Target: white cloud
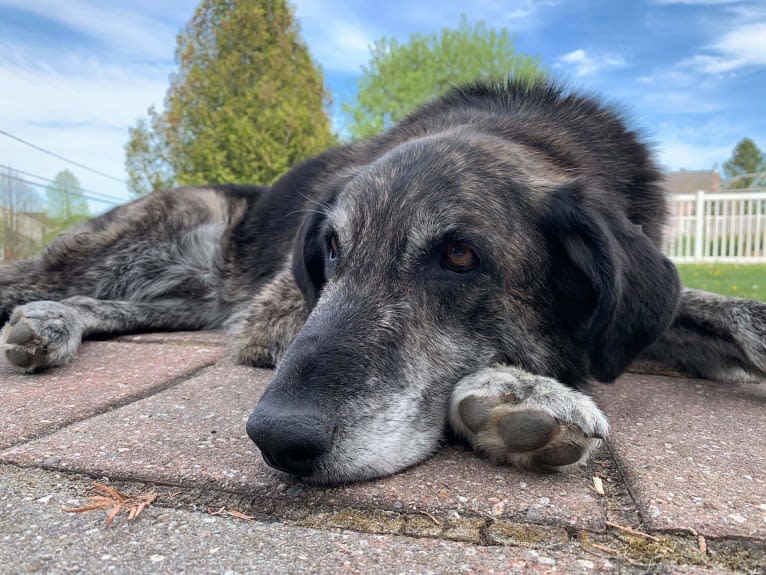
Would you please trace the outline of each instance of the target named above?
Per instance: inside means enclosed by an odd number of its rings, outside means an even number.
[[[360,17],[356,16],[351,6],[341,2],[332,2],[328,0],[297,0],[295,4],[297,17],[300,23],[302,36],[309,47],[311,54],[325,70],[348,72],[360,72],[362,66],[369,61],[369,46],[385,34],[374,27],[364,24]]]
[[[695,5],[693,6],[724,5],[733,4],[741,2],[743,0],[653,0],[652,4],[663,5]]]
[[[669,85],[655,85],[657,89],[650,91],[645,91],[635,94],[633,102],[646,112],[665,115],[670,114],[704,114],[718,112],[725,108],[724,104],[717,99],[702,92],[687,90]]]
[[[731,154],[731,147],[714,145],[706,146],[671,139],[662,141],[658,146],[658,160],[663,167],[670,170],[685,170],[712,169],[715,165],[720,168],[721,162],[726,160]]]
[[[178,27],[157,19],[144,16],[141,10],[129,9],[104,3],[89,2],[81,0],[67,0],[66,5],[57,0],[0,0],[0,6],[12,7],[56,22],[70,29],[102,42],[108,49],[137,59],[150,58],[166,59],[171,58]]]
[[[722,116],[715,116],[705,121],[693,121],[681,122],[673,120],[659,124],[657,134],[658,147],[658,157],[662,164],[671,169],[709,169],[717,164],[719,168],[730,156],[736,143],[745,135],[752,137],[758,142],[763,141],[763,135],[753,130],[753,126],[748,121],[733,121]]]
[[[6,98],[0,111],[0,116],[5,122],[12,121],[41,124],[62,122],[67,123],[100,124],[113,127],[130,125],[152,103],[161,104],[170,68],[159,66],[122,66],[116,63],[106,64],[92,55],[75,52],[59,55],[37,51],[33,53],[18,47],[12,49],[0,42],[0,52],[11,54],[10,58],[0,57],[0,84],[6,94],[13,94],[13,98]]]
[[[572,68],[575,75],[579,77],[592,75],[603,70],[621,68],[627,66],[627,63],[623,56],[616,54],[603,53],[595,56],[589,54],[583,49],[577,49],[558,57],[554,66],[557,68],[567,66]]]
[[[174,44],[171,38],[161,55],[159,45],[146,45],[137,54],[146,58],[155,57],[159,63],[138,63],[130,58],[120,57],[108,46],[97,52],[87,52],[82,49],[50,47],[54,42],[25,44],[8,40],[0,41],[0,84],[6,96],[0,109],[0,127],[10,133],[83,164],[119,178],[124,178],[124,145],[127,141],[128,129],[152,104],[161,105],[168,83]],[[129,199],[125,185],[93,174],[46,155],[0,135],[0,163],[49,178],[64,168],[72,169],[85,188]],[[42,3],[35,1],[30,3],[37,9],[41,9]],[[123,24],[142,22],[138,19],[124,20]],[[126,31],[119,43],[126,43],[129,36]],[[103,204],[93,204],[94,208],[106,208]],[[72,24],[78,18],[70,14]],[[104,24],[106,29],[117,24]],[[147,26],[146,31],[158,28]]]
[[[730,29],[717,40],[705,48],[703,52],[681,61],[678,66],[687,67],[708,74],[720,74],[746,67],[761,67],[766,66],[766,21],[739,24]]]

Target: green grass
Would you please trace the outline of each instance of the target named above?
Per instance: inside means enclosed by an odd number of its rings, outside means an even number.
[[[677,267],[682,281],[685,286],[722,294],[766,301],[766,264],[678,264]]]

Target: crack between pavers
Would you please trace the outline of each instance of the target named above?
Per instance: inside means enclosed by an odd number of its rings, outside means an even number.
[[[648,526],[636,528],[644,531],[646,535],[632,535],[612,526],[608,526],[606,535],[619,542],[619,550],[632,558],[661,557],[661,565],[688,564],[714,568],[723,568],[756,574],[766,573],[766,546],[763,539],[733,535],[721,537],[701,536],[694,530],[686,528],[664,529],[655,529]],[[629,475],[610,443],[606,442],[609,467],[601,464],[603,471],[614,480],[609,483],[605,497],[605,515],[610,522],[627,527],[645,526],[637,499],[628,480]],[[652,567],[659,563],[646,564],[631,562],[634,566]],[[615,486],[623,492],[614,491]]]
[[[9,450],[55,434],[66,429],[71,426],[126,406],[170,389],[199,375],[220,363],[224,359],[216,359],[198,367],[191,371],[126,397],[120,398],[80,417],[67,421],[62,424],[55,424],[19,441],[13,441],[0,448],[0,463],[14,463],[3,459],[3,454]]]
[[[612,488],[608,491],[608,495],[604,497],[606,504],[604,510],[608,521],[627,522],[633,525],[643,525],[644,521],[639,509],[639,505],[627,479],[627,475],[613,449],[611,444],[609,440],[604,442],[610,465],[601,467],[607,475],[613,479],[609,486],[619,487],[624,493],[615,492]]]
[[[151,344],[158,345],[196,346],[207,345],[218,347],[226,347],[231,343],[231,338],[224,332],[212,332],[226,337],[226,341],[203,341],[190,339],[186,340],[178,338],[174,339],[170,336],[166,338],[156,333],[143,335],[122,335],[115,337],[94,338],[87,341],[100,341],[124,343],[129,343],[141,345]],[[147,339],[133,339],[137,337],[144,337]],[[169,335],[176,332],[168,332]]]
[[[675,565],[698,566],[713,569],[730,569],[754,575],[765,573],[766,553],[763,540],[752,540],[734,536],[708,539],[709,555],[703,555],[696,546],[696,538],[687,532],[677,533],[651,532],[654,540],[613,531],[598,532],[580,528],[537,524],[506,518],[496,519],[465,514],[457,520],[450,520],[444,512],[424,513],[417,510],[400,511],[349,505],[344,506],[320,505],[308,509],[295,500],[265,500],[245,493],[209,487],[198,487],[169,482],[153,482],[113,476],[108,482],[122,491],[138,494],[150,489],[159,495],[155,508],[207,513],[223,509],[251,515],[259,523],[275,523],[318,530],[341,529],[359,533],[389,535],[460,542],[476,545],[522,548],[543,552],[554,549],[576,553],[587,553],[620,564],[626,573],[640,573],[672,570]],[[69,478],[83,497],[87,480],[95,479],[105,481],[103,477],[73,470],[51,469],[50,471]],[[4,463],[4,467],[23,468],[33,467]],[[244,521],[236,516],[228,518],[224,512],[223,516],[234,521]],[[609,549],[618,554],[604,553],[603,549]]]

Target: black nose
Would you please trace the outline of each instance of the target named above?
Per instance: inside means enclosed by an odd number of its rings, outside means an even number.
[[[258,405],[248,419],[246,428],[249,437],[253,440],[259,449],[265,462],[271,467],[300,476],[308,476],[313,473],[321,457],[331,449],[334,427],[330,421],[320,413],[288,411],[283,411],[270,406]]]

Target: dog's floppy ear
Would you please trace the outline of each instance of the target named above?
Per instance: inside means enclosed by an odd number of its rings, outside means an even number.
[[[555,191],[543,222],[543,230],[551,257],[550,281],[557,316],[575,341],[584,346],[589,362],[589,375],[601,381],[612,381],[622,373],[633,359],[668,327],[676,312],[680,296],[680,283],[675,266],[661,254],[639,227],[630,222],[619,207],[602,204],[600,195],[584,193],[586,184],[575,182]]]
[[[324,243],[322,235],[322,226],[326,217],[322,212],[311,212],[304,219],[297,233],[293,247],[292,260],[292,271],[296,282],[305,299],[307,309],[312,310],[326,281],[325,270],[325,256]]]

